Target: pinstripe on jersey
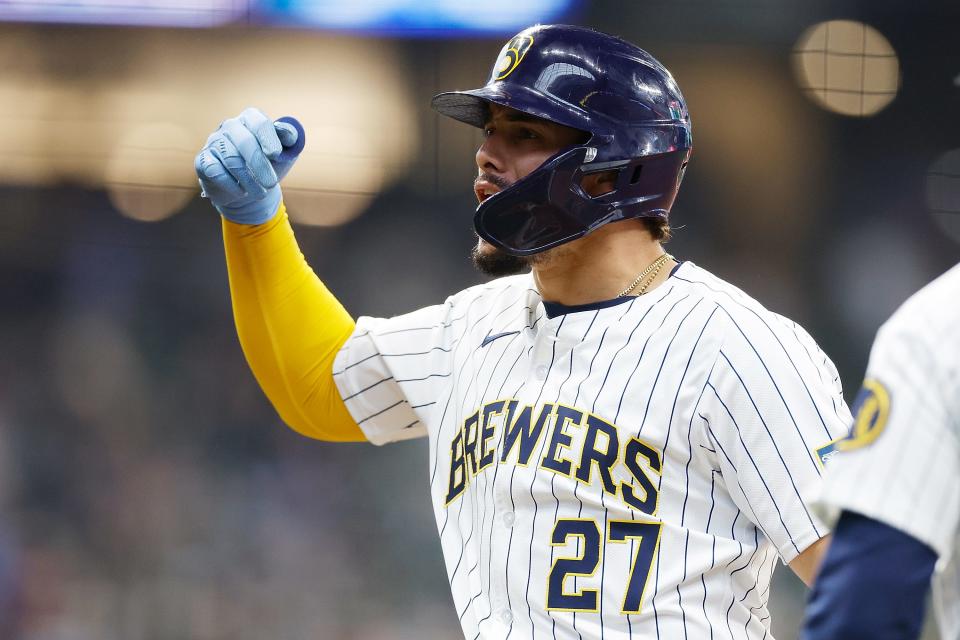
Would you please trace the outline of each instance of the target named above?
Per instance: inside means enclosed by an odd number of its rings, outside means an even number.
[[[831,459],[822,497],[824,506],[855,511],[902,530],[936,550],[942,560],[934,576],[934,600],[944,640],[960,640],[960,566],[957,556],[960,551],[960,331],[960,264],[911,297],[880,329],[870,355],[865,385],[887,395],[886,419],[872,419],[870,445],[852,447]],[[864,404],[864,414],[871,411],[869,404]]]
[[[653,292],[612,305],[549,317],[529,275],[505,278],[455,294],[443,304],[391,319],[363,318],[337,358],[334,377],[352,415],[375,444],[428,435],[432,496],[455,605],[466,638],[769,638],[768,590],[777,558],[788,562],[827,531],[804,504],[819,490],[821,468],[815,449],[845,433],[849,419],[833,365],[799,326],[765,309],[744,293],[687,261]]]

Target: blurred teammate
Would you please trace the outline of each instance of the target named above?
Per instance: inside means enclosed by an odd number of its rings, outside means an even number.
[[[295,243],[276,182],[289,167],[296,132],[252,109],[223,123],[196,160],[203,188],[222,215],[237,330],[253,372],[283,418],[296,430],[319,439],[385,442],[426,436],[429,440],[431,493],[456,610],[466,638],[769,638],[768,589],[778,559],[809,581],[827,528],[804,506],[819,490],[823,447],[845,433],[849,418],[833,365],[804,330],[693,263],[675,261],[660,245],[669,235],[667,219],[693,144],[686,105],[671,74],[647,53],[623,40],[583,28],[552,25],[526,29],[504,45],[484,88],[435,96],[434,109],[485,131],[478,153],[475,265],[488,274],[506,276],[455,294],[440,304],[394,318],[353,321],[307,266]]]
[[[822,502],[835,513],[841,510],[838,527],[812,595],[803,636],[804,640],[911,640],[920,636],[925,598],[934,575],[934,598],[943,640],[960,640],[960,543],[960,280],[960,264],[911,297],[879,331],[871,353],[866,378],[855,405],[855,418],[850,437],[838,444],[839,453],[830,461]]]

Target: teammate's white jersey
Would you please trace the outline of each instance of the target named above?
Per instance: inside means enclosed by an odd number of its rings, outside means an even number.
[[[768,589],[777,559],[787,562],[828,531],[804,504],[819,492],[823,446],[845,434],[850,420],[834,366],[805,331],[794,323],[763,308],[749,296],[688,261],[648,295],[578,308],[545,307],[529,275],[506,278],[465,290],[440,305],[392,319],[363,318],[335,361],[334,376],[349,410],[374,444],[428,435],[432,497],[456,610],[466,638],[737,638],[769,638]]]
[[[934,579],[934,600],[944,640],[960,640],[960,569],[958,565],[960,514],[960,264],[912,296],[880,329],[873,347],[863,388],[856,403],[858,408],[850,440],[840,443],[840,452],[829,462],[822,501],[835,514],[841,509],[854,511],[900,529],[934,549],[940,557]]]

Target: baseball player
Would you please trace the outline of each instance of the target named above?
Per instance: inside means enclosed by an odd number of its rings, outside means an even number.
[[[960,640],[960,567],[956,556],[960,550],[960,334],[960,264],[911,297],[879,331],[871,353],[866,378],[855,405],[855,418],[849,438],[838,443],[838,453],[830,459],[821,505],[833,514],[842,513],[810,601],[803,639],[807,640],[907,640],[919,637],[927,592],[934,577],[933,594],[943,640]]]
[[[456,612],[466,638],[769,638],[768,587],[778,559],[809,581],[828,529],[805,505],[820,489],[821,454],[846,431],[849,418],[833,364],[803,329],[692,262],[673,259],[660,245],[670,232],[667,219],[692,148],[691,126],[685,102],[671,74],[648,53],[621,39],[577,26],[547,25],[528,28],[504,45],[483,88],[439,94],[431,104],[438,112],[484,130],[477,161],[474,263],[485,272],[502,277],[454,294],[441,303],[400,317],[352,319],[308,267],[296,245],[278,185],[303,134],[252,109],[223,123],[198,156],[196,165],[204,191],[221,213],[237,330],[253,372],[284,420],[300,433],[327,440],[366,440],[378,444],[426,436],[429,443],[429,484]]]

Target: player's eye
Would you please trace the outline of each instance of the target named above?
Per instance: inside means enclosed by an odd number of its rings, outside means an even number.
[[[483,136],[486,138],[490,137],[493,133],[495,129],[491,126],[485,126],[483,130]]]
[[[539,139],[539,134],[532,129],[524,127],[520,129],[519,133],[519,137],[526,139]]]

